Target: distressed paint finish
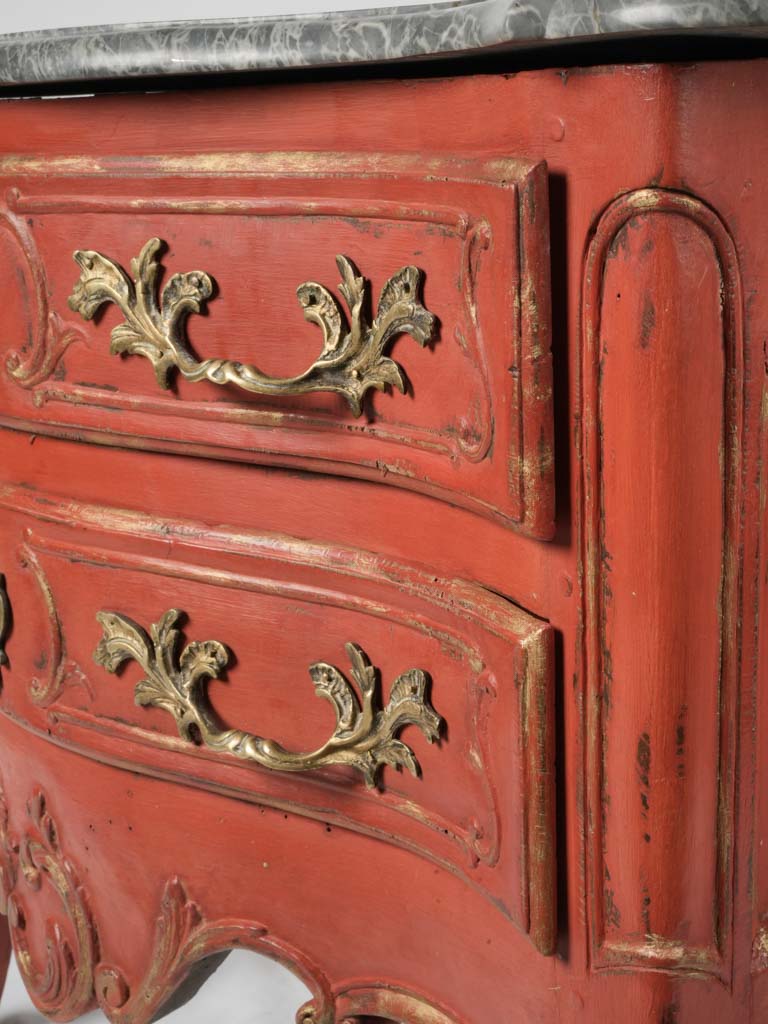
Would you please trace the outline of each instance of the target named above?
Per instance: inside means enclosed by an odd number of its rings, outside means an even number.
[[[743,369],[740,280],[733,244],[718,219],[698,201],[680,194],[649,189],[618,200],[601,219],[587,264],[585,319],[585,451],[589,468],[586,550],[588,681],[593,702],[591,764],[595,774],[590,806],[596,834],[593,863],[595,952],[597,964],[654,965],[727,974],[731,915],[734,750],[732,737],[737,687]]]
[[[4,876],[14,869],[31,826],[27,802],[40,792],[57,830],[55,849],[80,881],[97,937],[93,995],[113,1020],[145,1024],[178,983],[188,994],[228,946],[243,944],[292,966],[314,992],[302,1024],[386,1018],[423,1024],[761,1024],[768,1012],[767,647],[765,640],[764,444],[768,175],[768,64],[611,68],[433,80],[361,81],[0,105],[0,137],[15,143],[2,160],[8,215],[0,240],[4,281],[0,414],[0,563],[12,610],[0,696],[0,769],[9,812]],[[195,354],[232,355],[287,374],[317,355],[316,331],[302,322],[292,289],[348,251],[378,290],[393,266],[423,266],[425,304],[442,322],[432,351],[398,340],[393,355],[412,375],[412,394],[378,394],[360,431],[333,400],[243,411],[241,395],[180,387],[156,403],[151,366],[107,355],[116,309],[84,328],[66,319],[75,247],[99,245],[102,231],[115,258],[128,259],[149,236],[169,238],[168,269],[227,267],[209,314],[189,325]],[[188,611],[185,638],[218,637],[238,655],[208,693],[221,722],[309,750],[329,736],[334,713],[313,695],[307,666],[318,659],[341,665],[346,641],[360,642],[389,682],[410,665],[431,675],[430,701],[447,724],[440,745],[427,746],[411,726],[401,736],[419,755],[420,778],[385,767],[377,791],[338,767],[300,776],[268,771],[182,740],[167,713],[134,705],[135,664],[116,679],[92,662],[102,607],[148,624],[176,605]],[[45,964],[48,921],[72,947],[79,934],[47,879],[36,890],[16,873],[32,965]],[[523,488],[537,503],[513,505],[515,430],[539,452]],[[470,437],[476,461],[459,454],[458,420],[492,409],[492,432]],[[422,215],[461,208],[473,216],[469,243]],[[551,264],[553,379],[549,380],[547,284]],[[456,454],[403,442],[429,435]],[[540,438],[554,410],[554,458]],[[531,528],[528,507],[556,532]],[[372,226],[356,221],[363,196]],[[521,279],[522,256],[538,277]]]
[[[12,953],[12,947],[7,920],[0,923],[0,990],[5,984],[6,976]]]
[[[377,836],[464,878],[548,954],[554,946],[553,637],[551,627],[480,587],[419,572],[416,568],[349,547],[329,548],[281,535],[226,531],[188,520],[167,521],[98,506],[57,502],[53,496],[0,488],[9,552],[24,538],[27,557],[34,557],[61,630],[71,637],[65,668],[51,663],[50,670],[61,683],[52,715],[34,715],[26,693],[8,697],[6,709],[96,760],[115,760],[145,774],[189,775],[191,784],[263,804],[291,802],[294,812]],[[225,750],[214,752],[181,739],[167,710],[136,707],[132,689],[143,673],[134,665],[117,681],[92,656],[103,629],[97,619],[103,609],[120,609],[136,621],[172,600],[188,610],[188,636],[199,630],[221,637],[238,658],[229,668],[227,687],[213,681],[208,688],[216,714],[226,725],[272,735],[290,749],[312,749],[328,738],[329,706],[314,695],[307,668],[319,660],[344,663],[344,645],[351,636],[374,656],[383,681],[390,680],[409,663],[429,665],[431,699],[446,724],[445,735],[434,747],[417,740],[421,772],[418,778],[386,768],[383,792],[373,795],[357,785],[353,767],[324,769],[300,778],[245,766]],[[17,614],[37,623],[42,615],[40,593],[21,569],[17,576]],[[89,593],[89,600],[68,611],[67,593]],[[23,672],[32,673],[40,655],[35,647]],[[513,825],[504,825],[505,810],[514,804]],[[513,729],[511,752],[499,756]],[[145,605],[148,586],[157,598]],[[238,622],[231,622],[231,608],[238,607]],[[402,733],[413,742],[416,729]]]

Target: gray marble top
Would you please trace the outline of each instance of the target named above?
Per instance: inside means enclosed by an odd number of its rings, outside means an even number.
[[[462,0],[452,3],[312,15],[265,18],[167,22],[36,31],[0,36],[0,84],[25,85],[177,74],[197,74],[340,65],[356,62],[376,62],[481,51],[491,48],[569,39],[658,32],[758,30],[768,35],[768,0]]]

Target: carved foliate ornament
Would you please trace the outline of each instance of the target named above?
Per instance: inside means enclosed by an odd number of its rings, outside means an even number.
[[[178,654],[180,632],[175,627],[184,613],[172,608],[148,632],[126,616],[104,610],[96,616],[105,632],[93,656],[98,664],[115,673],[125,660],[137,660],[146,675],[135,687],[136,704],[162,708],[175,718],[180,737],[277,771],[298,772],[342,764],[360,771],[369,787],[374,786],[379,769],[386,764],[418,774],[419,766],[412,749],[395,736],[407,723],[418,726],[430,742],[438,738],[441,720],[427,699],[428,676],[420,669],[407,670],[394,681],[387,704],[383,705],[376,671],[358,645],[348,642],[346,649],[359,694],[336,667],[320,661],[308,669],[318,695],[332,703],[336,714],[336,727],[330,739],[314,752],[298,753],[288,751],[277,742],[238,729],[222,729],[207,698],[205,683],[220,676],[230,659],[224,644],[213,640],[190,643]]]

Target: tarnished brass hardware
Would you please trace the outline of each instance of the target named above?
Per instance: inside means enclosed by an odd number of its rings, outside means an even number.
[[[377,673],[358,644],[345,644],[353,677],[359,689],[360,697],[339,670],[323,661],[314,664],[308,669],[318,695],[333,704],[337,721],[332,737],[314,752],[298,753],[288,751],[275,741],[234,729],[222,729],[209,702],[205,687],[206,680],[218,678],[229,661],[229,652],[219,641],[191,642],[177,655],[180,633],[175,627],[184,614],[172,608],[147,632],[132,620],[117,613],[102,611],[96,615],[105,632],[94,653],[95,661],[114,674],[124,661],[135,659],[147,675],[135,687],[136,704],[162,708],[174,717],[181,737],[277,771],[300,772],[335,765],[346,765],[362,772],[367,786],[374,787],[379,768],[386,764],[407,768],[416,776],[420,767],[411,749],[395,736],[407,723],[418,726],[430,742],[438,738],[441,721],[426,697],[427,675],[420,669],[407,670],[394,681],[387,706],[382,706]]]
[[[7,592],[5,576],[0,572],[0,667],[8,666],[8,658],[5,648],[5,643],[10,629],[11,619],[11,607]]]
[[[70,1022],[89,1009],[93,1000],[93,973],[98,956],[98,939],[80,878],[74,866],[61,849],[59,827],[48,811],[45,794],[37,788],[27,806],[29,825],[20,837],[10,832],[8,807],[3,788],[0,782],[0,912],[6,915],[20,973],[35,1006],[46,1018]],[[29,896],[32,904],[36,894],[45,886],[57,895],[65,917],[51,917],[48,904],[44,902],[45,940],[30,941],[30,931],[39,918],[32,908],[25,905]],[[42,949],[47,950],[42,965],[37,958]]]
[[[375,319],[368,325],[365,310],[368,288],[347,256],[337,255],[336,262],[342,277],[340,291],[349,309],[350,327],[336,298],[322,285],[309,281],[297,287],[297,297],[307,320],[321,326],[324,342],[320,356],[302,375],[285,378],[271,377],[252,365],[225,359],[197,360],[188,347],[184,327],[188,314],[198,312],[213,292],[212,278],[201,270],[172,276],[159,295],[160,254],[166,243],[152,237],[132,261],[133,282],[119,265],[97,252],[77,250],[73,255],[82,272],[68,301],[70,308],[89,321],[104,303],[115,302],[126,318],[111,333],[111,353],[138,354],[151,360],[160,386],[167,388],[174,368],[190,381],[207,380],[219,385],[233,384],[251,393],[281,396],[328,390],[344,395],[356,417],[361,415],[363,397],[369,389],[383,390],[388,384],[405,391],[405,379],[400,366],[383,352],[397,335],[408,333],[422,346],[432,339],[436,320],[419,301],[422,273],[416,266],[404,266],[383,285]]]

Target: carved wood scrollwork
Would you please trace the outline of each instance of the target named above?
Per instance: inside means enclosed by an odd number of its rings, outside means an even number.
[[[93,973],[98,957],[98,941],[96,931],[76,869],[64,855],[60,847],[58,829],[48,811],[44,794],[39,791],[32,796],[27,808],[30,825],[19,840],[9,832],[8,810],[4,793],[0,787],[0,844],[3,854],[1,897],[3,912],[7,914],[11,936],[20,972],[34,1005],[46,1016],[63,1021],[72,1020],[90,1008],[94,1002]],[[47,961],[42,969],[33,960],[27,937],[28,924],[21,882],[32,895],[40,889],[45,882],[54,888],[61,901],[67,924],[50,919],[46,926]]]
[[[44,661],[45,674],[41,676],[34,675],[29,682],[29,693],[33,702],[40,707],[47,707],[57,700],[67,686],[81,686],[92,697],[89,681],[78,664],[67,656],[67,648],[51,585],[37,555],[30,545],[24,543],[18,549],[19,566],[32,574],[43,602],[50,640],[50,648]],[[0,629],[0,650],[2,647],[2,633]]]
[[[336,298],[322,285],[310,281],[298,286],[297,297],[307,320],[321,326],[324,342],[320,356],[306,371],[294,377],[278,378],[265,374],[255,366],[228,359],[195,359],[186,342],[184,326],[189,313],[199,313],[204,303],[211,298],[214,288],[212,278],[202,270],[173,275],[159,295],[160,255],[166,243],[152,237],[131,264],[133,282],[120,265],[96,251],[78,250],[73,255],[82,272],[68,301],[71,309],[90,321],[104,303],[116,303],[126,319],[112,330],[111,353],[144,355],[153,364],[159,385],[167,389],[171,371],[175,369],[186,379],[195,382],[206,380],[219,385],[232,384],[251,393],[281,396],[328,390],[344,395],[356,417],[362,414],[362,400],[369,389],[383,390],[388,384],[405,392],[405,379],[400,366],[383,352],[399,334],[408,333],[423,347],[433,338],[435,318],[419,301],[422,273],[416,266],[404,266],[383,285],[376,316],[369,325],[364,311],[369,290],[349,258],[339,254],[336,260],[342,279],[340,290],[349,308],[349,326]]]
[[[380,768],[386,764],[418,774],[419,766],[413,751],[396,735],[408,723],[419,727],[430,742],[438,739],[441,721],[427,698],[428,677],[421,669],[410,669],[394,681],[387,705],[383,705],[378,684],[378,674],[360,647],[352,642],[345,645],[360,696],[336,667],[320,661],[308,669],[318,694],[334,706],[337,722],[332,736],[320,749],[305,753],[290,752],[275,741],[235,729],[222,729],[209,703],[204,688],[206,680],[218,678],[230,659],[227,649],[218,641],[191,642],[178,654],[180,632],[175,627],[184,614],[172,608],[147,632],[130,618],[105,610],[96,615],[105,632],[94,654],[95,661],[113,673],[127,660],[136,660],[147,675],[136,686],[135,697],[137,705],[159,707],[174,716],[181,738],[202,743],[207,747],[278,771],[299,772],[340,764],[360,771],[369,787],[374,786]]]
[[[338,1024],[373,1024],[373,1020],[384,1022],[407,1022],[411,1024],[460,1024],[452,1013],[420,995],[395,986],[372,983],[368,984],[358,983],[342,987],[336,991],[336,1011]],[[299,1014],[298,1024],[303,1024]]]
[[[49,286],[41,258],[26,219],[12,212],[7,206],[0,204],[0,230],[8,233],[18,246],[21,256],[21,272],[30,292],[31,303],[36,315],[32,323],[33,344],[8,352],[6,360],[6,370],[12,380],[25,389],[31,389],[50,376],[71,343],[84,339],[85,333],[81,326],[63,320],[57,313],[49,308]],[[11,189],[6,197],[9,204],[17,201],[19,193],[17,189]]]

